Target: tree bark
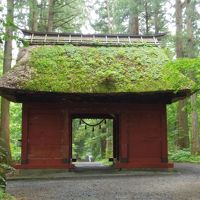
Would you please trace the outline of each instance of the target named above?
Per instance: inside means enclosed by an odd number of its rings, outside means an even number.
[[[194,15],[195,5],[194,1],[188,0],[186,2],[186,19],[187,35],[187,39],[186,44],[187,42],[186,49],[186,56],[192,58],[196,57],[195,49],[194,46],[193,27]]]
[[[191,96],[192,115],[192,126],[191,143],[191,153],[195,155],[195,154],[199,154],[200,152],[200,143],[199,132],[198,119],[198,115],[196,106],[197,102],[197,95],[196,93]]]
[[[13,24],[10,22],[13,22],[14,7],[14,3],[13,0],[7,0],[7,10],[6,21],[8,25],[4,28],[6,28],[6,36],[4,48],[4,52],[3,69],[3,73],[5,73],[11,69],[12,57],[12,46],[13,28]],[[10,142],[10,138],[9,119],[9,101],[5,100],[7,99],[2,98],[1,105],[1,122],[0,137],[2,140],[1,142],[3,147],[6,149],[8,155],[7,157],[7,161],[10,162],[11,160]]]
[[[48,32],[52,32],[53,30],[54,15],[55,14],[54,11],[55,4],[55,0],[50,0],[48,1],[49,3],[48,18],[47,30]]]
[[[29,27],[32,31],[37,31],[38,29],[38,6],[37,0],[31,0],[29,7],[30,5],[30,10],[29,8],[30,12]]]
[[[139,35],[139,19],[137,15],[131,15],[130,18],[129,22],[129,26],[130,34]]]
[[[189,137],[188,118],[188,114],[186,110],[186,106],[187,102],[186,100],[181,100],[178,102],[177,115],[177,119],[178,133],[177,137],[176,142],[177,147],[180,149],[188,148],[189,146]]]
[[[198,121],[197,102],[197,93],[196,93],[191,96],[192,118],[192,122],[191,141],[191,153],[194,154],[199,154],[200,152],[200,145],[199,130]],[[190,1],[192,0],[187,0],[186,3],[186,18],[187,36],[187,45],[186,49],[187,57],[194,58],[195,56],[194,42],[193,35],[193,26],[192,22],[194,21],[193,18],[195,6],[194,2]],[[190,77],[194,80],[195,82],[194,77]]]
[[[159,11],[160,7],[159,4],[156,4],[154,10],[154,33],[157,34],[159,33]]]
[[[139,16],[141,4],[141,1],[137,0],[134,1],[134,3],[133,1],[131,6],[130,4],[129,11],[129,25],[128,29],[130,34],[137,35],[139,35],[140,24],[139,21]]]
[[[111,1],[107,0],[105,1],[106,5],[107,14],[108,22],[108,30],[109,34],[112,34],[113,30],[111,17],[110,2]]]
[[[146,30],[146,34],[150,33],[149,32],[149,18],[148,7],[148,3],[149,2],[145,1],[145,6],[144,4],[145,8],[144,6],[145,10],[145,22]]]
[[[178,102],[177,117],[178,133],[176,141],[176,145],[181,149],[190,147],[189,146],[189,141],[188,116],[187,112],[185,108],[187,100],[181,100]],[[182,12],[183,10],[183,6],[181,2],[181,0],[176,0],[176,42],[176,57],[179,58],[184,56],[183,51],[183,39],[182,34],[183,24],[182,26],[183,20]]]
[[[47,22],[48,19],[46,15],[46,11],[48,14],[48,10],[47,1],[40,1],[42,2],[38,3],[38,14],[39,12],[38,17],[38,24],[37,22],[38,31],[43,31],[41,32],[46,31],[47,31],[47,24],[48,20]]]
[[[183,57],[183,43],[182,39],[183,41],[182,32],[183,27],[182,23],[183,25],[182,9],[182,5],[181,0],[176,0],[176,13],[175,11],[176,19],[176,54],[177,58]]]

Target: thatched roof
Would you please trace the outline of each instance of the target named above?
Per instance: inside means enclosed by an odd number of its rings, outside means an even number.
[[[0,90],[5,89],[21,90],[35,92],[49,92],[56,93],[79,94],[107,94],[128,93],[163,92],[173,92],[189,90],[193,87],[193,82],[167,64],[169,60],[164,50],[158,47],[146,46],[99,47],[91,47],[67,45],[63,46],[32,46],[21,49],[18,58],[16,66],[9,72],[0,78]]]

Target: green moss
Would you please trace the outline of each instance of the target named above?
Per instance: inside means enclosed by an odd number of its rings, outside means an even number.
[[[180,73],[178,69],[174,69],[166,64],[170,62],[163,50],[157,47],[149,47],[147,46],[135,47],[82,47],[67,45],[65,46],[45,46],[39,47],[33,50],[29,61],[29,65],[35,72],[31,79],[21,85],[22,88],[37,91],[51,91],[58,92],[81,93],[99,93],[122,92],[140,92],[166,90],[178,90],[190,88],[193,83],[182,74]]]
[[[174,69],[178,71],[182,74],[188,77],[194,81],[195,82],[194,89],[199,89],[200,79],[200,58],[180,58],[174,61],[169,62],[166,67],[169,68]]]

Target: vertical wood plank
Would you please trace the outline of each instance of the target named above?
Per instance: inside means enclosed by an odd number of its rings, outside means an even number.
[[[72,155],[71,150],[72,152],[71,148],[72,150],[71,133],[72,132],[71,128],[72,124],[71,126],[71,118],[68,111],[66,109],[65,118],[64,134],[64,141],[65,139],[64,145],[65,143],[65,149],[64,147],[66,157],[65,159],[66,163],[71,163],[71,153]]]
[[[167,120],[166,105],[163,105],[161,108],[161,145],[162,143],[161,152],[161,161],[167,163],[168,161],[168,149],[167,134]]]
[[[119,120],[120,122],[119,117],[119,115],[115,115],[115,117],[113,119],[113,158],[115,158],[115,161],[119,161],[119,143],[120,145],[119,138],[119,126],[120,128]]]
[[[28,105],[23,103],[22,108],[22,146],[21,159],[21,163],[24,164],[28,163]]]
[[[120,155],[120,162],[125,163],[129,162],[128,161],[128,129],[127,131],[128,127],[128,117],[126,113],[120,116],[121,123],[120,128],[120,143],[121,141],[120,146],[121,146],[120,149],[121,150]]]

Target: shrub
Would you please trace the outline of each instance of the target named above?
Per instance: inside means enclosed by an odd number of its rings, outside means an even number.
[[[0,189],[1,191],[5,191],[6,187],[6,173],[10,172],[8,171],[13,171],[13,168],[7,164],[7,153],[5,149],[1,146],[0,147]]]
[[[184,150],[179,150],[175,152],[169,152],[169,160],[171,160],[177,162],[187,162],[196,163],[200,163],[200,155],[192,155],[190,151],[190,149],[182,149]]]
[[[1,190],[5,190],[6,186],[6,179],[5,177],[7,165],[5,164],[6,162],[6,152],[3,148],[3,147],[0,146],[0,188]]]
[[[5,193],[1,188],[0,191],[0,200],[16,200],[16,199],[7,193]]]

